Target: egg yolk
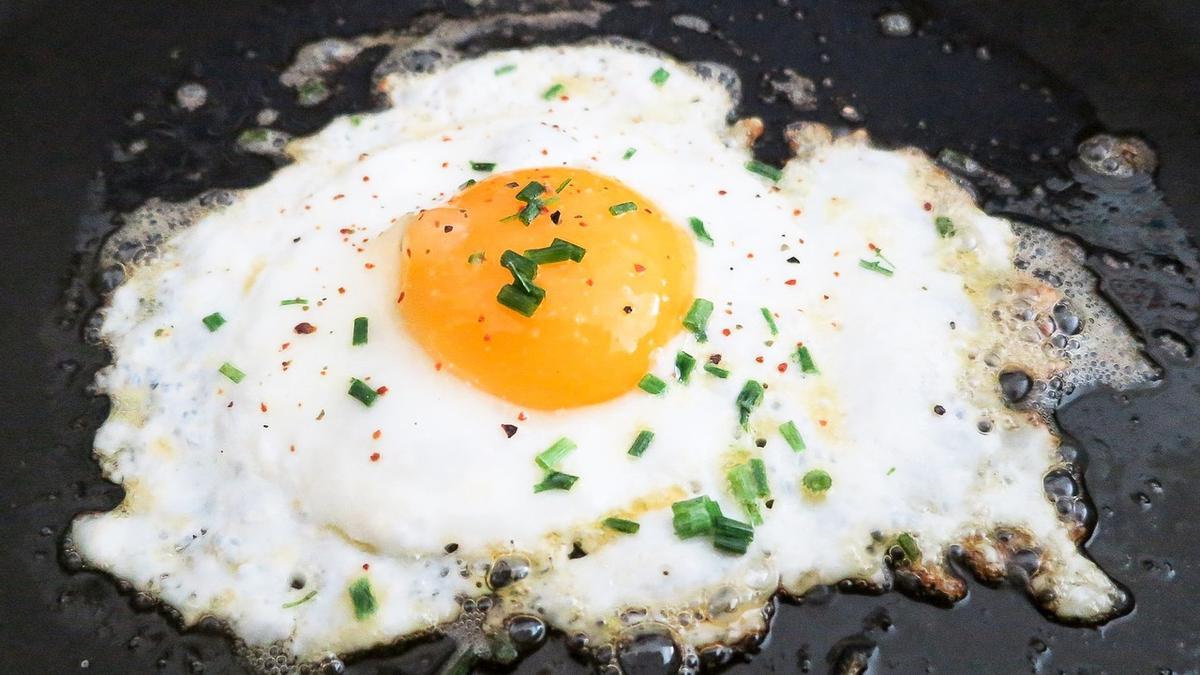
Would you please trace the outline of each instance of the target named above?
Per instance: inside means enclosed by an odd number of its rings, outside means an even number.
[[[402,239],[400,309],[408,329],[440,369],[448,370],[479,388],[525,408],[554,409],[586,405],[611,399],[632,389],[649,370],[653,353],[681,330],[681,321],[693,298],[695,251],[690,237],[646,198],[614,179],[578,168],[545,168],[497,174],[465,187],[442,207],[421,212],[408,223]],[[496,294],[515,277],[500,261],[506,249],[519,253],[549,246],[557,237],[585,249],[583,259],[539,264],[533,284],[544,290],[544,299],[531,316],[525,316],[499,302]],[[545,190],[533,202],[543,206],[524,212],[528,225],[515,215],[528,205],[516,196],[532,182]]]

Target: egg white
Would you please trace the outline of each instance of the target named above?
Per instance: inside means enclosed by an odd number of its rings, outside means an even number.
[[[1012,267],[1018,241],[1007,221],[987,216],[920,152],[877,150],[859,136],[834,139],[812,128],[777,185],[743,168],[752,155],[739,128],[727,124],[734,102],[726,88],[663,56],[596,44],[490,53],[429,74],[397,76],[386,81],[391,107],[381,113],[339,120],[287,148],[294,162],[177,235],[112,294],[102,331],[115,359],[97,383],[113,400],[113,414],[96,435],[96,453],[108,477],[127,489],[120,508],[78,518],[71,539],[86,560],[177,608],[187,622],[214,615],[251,645],[282,643],[301,661],[361,649],[442,625],[461,614],[460,599],[490,594],[483,581],[490,562],[502,554],[529,561],[531,575],[498,591],[489,627],[520,611],[602,644],[639,624],[661,625],[687,646],[730,641],[766,629],[761,608],[771,594],[852,578],[887,586],[886,550],[898,533],[911,533],[921,545],[925,583],[955,597],[955,579],[942,562],[951,545],[966,544],[981,571],[1003,565],[1008,529],[1040,556],[1031,586],[1046,609],[1069,621],[1103,619],[1122,605],[1123,592],[1086,558],[1042,491],[1042,474],[1060,462],[1057,437],[1037,413],[1007,408],[995,380],[1000,367],[1019,367],[1041,379],[1071,367],[1069,360],[993,317],[1022,307],[1045,311],[1062,293]],[[469,161],[497,162],[497,171],[556,165],[580,167],[616,178],[644,194],[679,225],[702,217],[716,245],[697,244],[696,294],[716,303],[705,344],[685,331],[656,355],[655,373],[670,383],[662,397],[636,390],[604,404],[550,412],[519,409],[435,368],[398,316],[400,236],[410,214],[443,203],[472,177]],[[744,519],[724,480],[730,461],[754,455],[767,463],[774,501],[745,556],[722,554],[703,538],[681,540],[672,532],[670,502],[707,493],[729,514]],[[532,492],[542,475],[532,458],[562,436],[579,445],[561,467],[581,478],[569,492]],[[686,387],[672,378],[675,353],[682,348],[703,361],[715,353],[732,375],[722,380],[697,369]],[[748,378],[768,386],[748,432],[740,429],[734,399]],[[377,613],[357,619],[346,587],[365,575],[378,601]],[[818,498],[803,492],[799,477],[814,467],[830,472],[834,487]],[[346,393],[351,377],[388,389],[369,409]],[[615,535],[598,524],[613,513],[637,513],[637,535]],[[880,247],[896,268],[890,278],[858,266]],[[800,341],[809,347],[821,373],[803,375],[791,355]],[[625,454],[639,429],[654,429],[656,439],[641,459]],[[793,419],[808,447],[795,453],[776,429]],[[370,316],[369,344],[350,346],[356,316]],[[228,323],[211,333],[199,319],[218,310]],[[952,217],[956,236],[939,237],[934,217]],[[228,361],[246,373],[236,385],[217,371]],[[562,83],[570,100],[544,100],[541,93]],[[1117,345],[1130,349],[1129,334],[1110,326]],[[776,314],[779,335],[772,335],[760,311]],[[661,66],[672,74],[660,87],[649,76]],[[293,331],[300,321],[317,327],[310,335]],[[588,555],[568,558],[577,543]],[[508,439],[501,424],[520,428]]]

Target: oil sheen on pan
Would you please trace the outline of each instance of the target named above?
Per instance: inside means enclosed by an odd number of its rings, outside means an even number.
[[[545,15],[438,24],[425,33],[319,42],[304,50],[283,77],[305,106],[323,101],[328,74],[366,48],[389,47],[377,75],[381,111],[338,118],[312,136],[293,140],[263,129],[243,134],[242,145],[287,160],[266,185],[178,204],[152,202],[128,217],[100,255],[123,279],[110,296],[97,334],[114,358],[96,382],[113,404],[94,446],[105,477],[125,487],[125,500],[111,512],[81,514],[68,536],[69,553],[173,607],[186,625],[214,618],[235,635],[257,667],[300,669],[438,630],[457,638],[462,660],[513,661],[550,627],[568,634],[601,668],[622,669],[624,654],[658,646],[671,667],[692,673],[705,650],[754,642],[769,629],[771,597],[838,583],[952,604],[967,588],[948,561],[954,554],[981,580],[999,580],[1019,569],[1031,602],[1059,622],[1097,625],[1128,610],[1128,594],[1080,548],[1090,526],[1071,452],[1065,452],[1051,413],[1067,391],[1148,386],[1157,375],[1118,316],[1098,297],[1077,245],[1037,227],[984,214],[963,182],[915,149],[881,149],[866,136],[799,121],[785,129],[792,157],[780,167],[754,158],[762,122],[732,117],[742,88],[732,70],[715,63],[688,63],[621,38],[461,55],[457,43],[514,22],[594,26],[602,8]],[[1082,160],[1122,181],[1149,152],[1112,138],[1095,140]],[[778,90],[802,110],[808,86],[793,72]],[[180,90],[180,105],[203,105],[203,92]]]

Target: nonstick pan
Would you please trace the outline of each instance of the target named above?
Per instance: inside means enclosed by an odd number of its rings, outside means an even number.
[[[868,130],[880,143],[961,152],[1014,181],[1016,196],[978,186],[985,208],[1053,226],[1084,244],[1103,291],[1131,323],[1163,375],[1154,388],[1122,394],[1101,390],[1080,397],[1058,412],[1059,425],[1081,446],[1097,528],[1087,548],[1099,565],[1133,593],[1134,611],[1099,628],[1069,627],[1046,621],[1015,587],[970,584],[970,598],[947,610],[895,595],[858,595],[831,589],[778,603],[772,633],[753,653],[731,658],[731,672],[947,672],[1200,673],[1200,535],[1200,368],[1194,355],[1200,323],[1194,241],[1200,206],[1200,5],[1176,0],[1115,1],[949,0],[906,2],[803,0],[617,3],[600,32],[628,35],[686,59],[720,60],[738,69],[745,86],[741,113],[763,116],[768,130],[758,150],[767,160],[783,159],[782,124],[798,117]],[[76,571],[60,551],[61,538],[74,513],[116,505],[122,490],[102,480],[89,455],[93,433],[107,412],[107,402],[88,393],[88,384],[107,356],[81,339],[101,295],[93,263],[96,242],[112,228],[112,217],[154,197],[185,200],[208,188],[255,185],[270,176],[271,162],[233,151],[233,139],[266,104],[283,112],[277,126],[298,134],[314,131],[335,114],[370,108],[370,51],[343,74],[335,97],[314,109],[298,108],[276,79],[298,46],[320,37],[402,29],[420,13],[475,14],[518,3],[315,1],[173,2],[0,2],[0,337],[0,671],[14,673],[241,672],[228,638],[203,626],[180,632],[169,615],[100,574]],[[1156,184],[1118,198],[1083,191],[1073,180],[1069,165],[1079,142],[1101,131],[1142,136],[1158,150]],[[432,673],[454,648],[446,639],[432,639],[348,660],[348,672]],[[820,83],[817,110],[797,112],[761,82],[786,66]],[[524,673],[589,672],[557,636],[517,666]],[[184,115],[175,103],[175,90],[186,80],[205,84],[210,100],[201,112]],[[908,37],[885,37],[878,17],[902,10],[915,27]],[[712,28],[701,34],[671,20],[682,13],[703,17]],[[135,139],[147,139],[146,150],[131,158],[128,148]]]

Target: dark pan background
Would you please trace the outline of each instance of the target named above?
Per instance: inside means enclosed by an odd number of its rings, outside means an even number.
[[[87,256],[76,255],[77,231],[103,229],[98,207],[128,209],[151,195],[186,198],[205,186],[251,184],[265,179],[269,164],[230,152],[230,141],[266,100],[284,111],[282,126],[311,132],[333,113],[371,106],[361,84],[369,64],[346,77],[357,81],[319,111],[295,110],[274,80],[281,64],[305,40],[402,26],[415,10],[459,3],[255,0],[0,2],[0,632],[0,673],[101,672],[236,672],[226,639],[197,630],[181,635],[162,614],[139,606],[101,574],[65,572],[57,556],[60,538],[75,511],[111,507],[122,493],[101,480],[87,453],[107,404],[83,391],[104,355],[78,345],[84,310],[96,297],[79,281],[90,276]],[[1180,222],[1194,235],[1200,218],[1200,7],[1194,0],[932,0],[888,4],[865,0],[738,1],[732,3],[662,1],[654,8],[621,7],[609,26],[689,58],[720,58],[741,68],[747,90],[744,112],[763,114],[771,124],[763,155],[781,159],[777,123],[790,114],[757,98],[760,71],[790,65],[803,74],[836,81],[813,118],[836,122],[834,99],[841,97],[863,109],[866,127],[883,143],[966,150],[1029,186],[1057,173],[1078,141],[1099,128],[1143,134],[1160,152],[1159,184]],[[972,581],[970,599],[947,611],[891,594],[877,597],[829,593],[798,603],[782,603],[769,641],[739,672],[823,672],[853,649],[877,647],[872,663],[877,672],[1196,673],[1200,671],[1200,376],[1195,357],[1172,358],[1152,340],[1150,351],[1167,369],[1162,387],[1124,397],[1102,391],[1068,406],[1059,419],[1088,452],[1087,481],[1101,521],[1089,553],[1137,597],[1136,612],[1097,630],[1049,623],[1013,588],[986,588]],[[1148,336],[1165,326],[1194,344],[1197,337],[1196,269],[1176,266],[1173,280],[1158,286],[1151,264],[1143,293],[1123,293],[1131,319]],[[450,645],[434,641],[351,665],[353,672],[426,673],[436,669]],[[726,37],[762,58],[733,57],[728,44],[671,27],[668,16],[683,10],[709,17]],[[556,638],[519,668],[528,673],[588,672]],[[873,17],[889,7],[911,10],[927,35],[900,40],[880,38]],[[175,87],[190,78],[210,86],[210,105],[184,120],[169,109]],[[111,162],[111,143],[150,137],[150,159],[130,167]],[[135,109],[146,110],[152,133],[132,128],[127,120]],[[974,56],[980,44],[991,49],[991,62]],[[105,194],[95,191],[100,170],[107,180]]]

